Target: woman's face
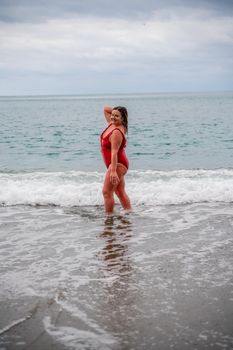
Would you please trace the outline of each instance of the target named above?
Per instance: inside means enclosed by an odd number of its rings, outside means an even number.
[[[121,112],[117,110],[112,110],[111,117],[111,122],[115,125],[117,126],[122,125],[122,119]]]

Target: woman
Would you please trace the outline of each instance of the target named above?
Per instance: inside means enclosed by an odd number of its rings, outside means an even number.
[[[104,109],[104,113],[108,126],[102,133],[100,138],[101,142],[101,149],[104,161],[106,165],[107,169],[103,187],[103,194],[106,213],[112,213],[114,208],[114,191],[119,199],[121,204],[124,209],[131,209],[130,201],[125,191],[125,182],[124,177],[127,172],[129,163],[124,150],[126,146],[126,139],[125,134],[128,128],[128,117],[127,108],[118,106],[114,108],[107,106]]]

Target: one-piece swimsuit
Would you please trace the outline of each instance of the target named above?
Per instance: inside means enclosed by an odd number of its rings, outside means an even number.
[[[101,149],[103,159],[107,168],[108,168],[111,163],[111,146],[110,137],[115,130],[119,130],[121,133],[123,137],[122,143],[118,151],[117,157],[118,161],[118,163],[119,163],[123,164],[128,170],[129,164],[129,163],[125,153],[124,149],[126,146],[126,139],[124,134],[119,128],[115,128],[111,131],[104,137],[103,136],[105,132],[112,124],[113,123],[110,123],[107,128],[103,131],[100,137]]]

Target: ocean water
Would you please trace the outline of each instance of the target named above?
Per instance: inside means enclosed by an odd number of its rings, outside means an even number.
[[[125,105],[129,112],[129,128],[127,152],[130,160],[130,168],[134,170],[151,170],[206,169],[227,168],[232,167],[232,149],[233,145],[232,128],[233,93],[211,94],[176,94],[105,96],[92,96],[36,97],[0,98],[1,138],[1,171],[9,172],[40,171],[65,171],[70,170],[103,171],[102,159],[98,151],[99,134],[105,126],[102,111],[105,104],[114,105]]]
[[[185,94],[116,95],[102,96],[62,96],[0,97],[0,284],[0,349],[6,349],[184,349],[233,349],[233,234],[233,130],[232,125],[233,93],[191,93]],[[103,210],[102,187],[105,170],[99,148],[99,135],[106,126],[103,114],[103,105],[125,105],[129,113],[129,130],[126,150],[131,167],[126,177],[126,188],[133,206],[132,214],[122,211],[117,201],[113,217],[106,217]]]

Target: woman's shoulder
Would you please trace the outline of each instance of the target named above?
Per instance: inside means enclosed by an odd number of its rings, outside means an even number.
[[[110,139],[114,138],[114,139],[119,141],[117,142],[126,142],[126,137],[123,129],[122,131],[119,127],[115,127],[110,133]]]
[[[114,127],[111,132],[114,133],[112,132],[119,134],[120,136],[120,134],[124,136],[125,138],[125,132],[124,128],[116,127]]]

